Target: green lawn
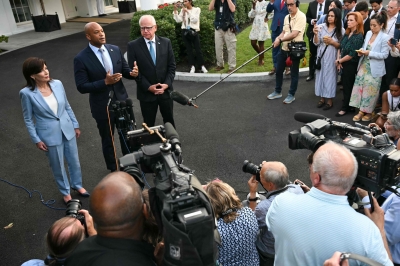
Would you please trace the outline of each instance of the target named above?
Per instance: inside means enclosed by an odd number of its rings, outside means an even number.
[[[250,43],[249,35],[251,28],[251,24],[247,28],[243,29],[237,36],[237,47],[236,51],[237,62],[236,67],[238,67],[251,58],[257,54],[252,47]],[[265,53],[264,60],[265,63],[264,66],[258,66],[258,57],[244,67],[234,73],[268,72],[273,66],[272,61],[272,49]],[[209,68],[209,73],[223,73],[227,71],[227,65],[224,70],[218,72],[213,69],[217,66],[213,66]],[[300,10],[304,13],[306,13],[308,4],[300,4]],[[271,47],[271,38],[264,43],[265,48]],[[308,39],[305,35],[304,38],[308,47]],[[306,57],[308,61],[309,55],[307,50]],[[272,20],[270,20],[269,25],[271,24]],[[307,29],[308,23],[306,27]]]

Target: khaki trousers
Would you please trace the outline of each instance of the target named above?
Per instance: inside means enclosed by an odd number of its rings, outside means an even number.
[[[236,68],[236,43],[237,41],[235,33],[231,32],[229,28],[226,32],[221,29],[217,29],[219,30],[215,30],[215,47],[217,63],[217,66],[224,67],[223,50],[223,49],[224,42],[227,48],[228,56],[228,62],[229,70],[232,70]]]

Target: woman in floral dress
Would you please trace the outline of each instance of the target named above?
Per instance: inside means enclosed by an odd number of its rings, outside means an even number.
[[[371,17],[370,26],[371,30],[367,34],[362,48],[357,51],[359,56],[361,56],[358,66],[358,71],[353,88],[349,105],[360,109],[358,114],[353,117],[353,121],[369,121],[373,118],[372,114],[379,96],[379,92],[382,76],[386,75],[384,59],[386,59],[389,53],[390,48],[388,44],[389,36],[383,32],[385,30],[387,23],[387,15],[385,11],[376,14]]]
[[[265,40],[272,38],[269,31],[268,22],[267,24],[268,19],[266,16],[267,12],[266,9],[269,2],[262,0],[252,1],[252,8],[248,14],[249,18],[254,18],[254,19],[251,31],[249,35],[249,39],[251,40],[251,44],[254,50],[258,53],[262,52],[264,49],[264,44]],[[260,54],[258,65],[264,65],[264,54]]]

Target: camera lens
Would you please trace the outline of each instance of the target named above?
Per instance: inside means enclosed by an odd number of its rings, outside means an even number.
[[[245,160],[243,164],[242,170],[244,171],[242,172],[249,173],[255,175],[257,175],[259,172],[259,166],[256,165],[247,160]]]
[[[82,204],[80,200],[76,199],[72,199],[68,202],[66,212],[66,216],[77,217],[79,209],[80,210],[81,210]]]

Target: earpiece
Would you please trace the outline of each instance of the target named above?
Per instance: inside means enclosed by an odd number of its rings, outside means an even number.
[[[298,0],[296,2],[296,7],[299,7],[300,3],[300,1]]]

